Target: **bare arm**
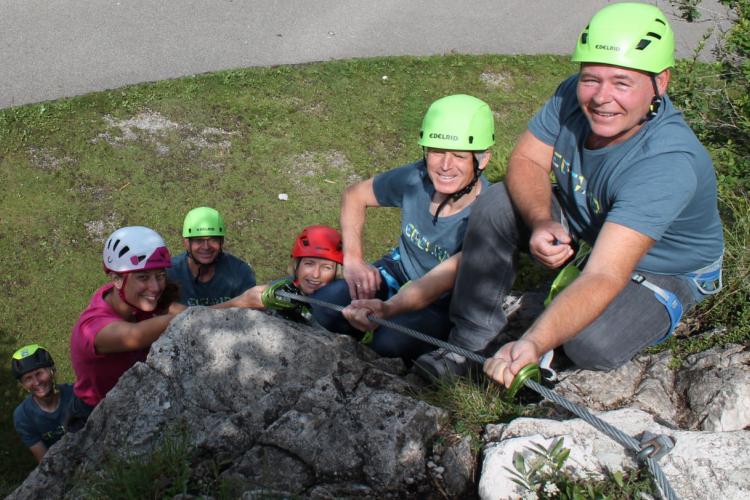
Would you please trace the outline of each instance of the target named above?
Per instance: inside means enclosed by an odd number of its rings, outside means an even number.
[[[235,308],[239,307],[244,308],[259,309],[263,309],[265,308],[262,302],[262,292],[268,287],[267,283],[262,285],[257,285],[247,290],[240,295],[222,303],[211,306],[211,308],[218,309]]]
[[[403,287],[398,293],[385,302],[375,299],[353,301],[342,313],[352,325],[361,330],[374,330],[378,326],[368,320],[367,316],[372,315],[385,319],[425,308],[453,287],[460,263],[462,253],[458,253],[431,269],[427,274]]]
[[[134,323],[123,321],[114,321],[103,328],[95,335],[94,344],[97,353],[105,354],[134,351],[147,348],[160,337],[175,314],[165,314]]]
[[[41,440],[28,448],[38,463],[40,463],[43,457],[47,453],[47,448],[43,442]]]
[[[519,340],[505,345],[485,365],[485,371],[494,379],[509,386],[516,373],[526,364],[538,362],[540,356],[572,338],[594,321],[626,286],[636,265],[654,243],[652,239],[636,231],[615,223],[605,223],[597,239],[586,266],[580,276],[556,297],[550,305]]]
[[[344,277],[349,287],[351,297],[355,299],[360,298],[373,298],[380,285],[380,275],[377,270],[364,261],[364,255],[362,242],[366,211],[367,207],[375,207],[380,206],[375,196],[372,178],[346,188],[342,196],[340,221],[342,233],[344,260]]]
[[[531,231],[530,252],[538,260],[547,267],[556,268],[565,263],[574,253],[569,236],[559,223],[555,221],[551,213],[551,185],[549,177],[552,163],[553,147],[542,142],[527,130],[521,136],[511,155],[505,182],[514,205]]]

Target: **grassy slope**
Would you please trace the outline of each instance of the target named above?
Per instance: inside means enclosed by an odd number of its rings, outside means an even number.
[[[452,93],[469,93],[487,101],[496,114],[498,128],[489,177],[498,180],[514,141],[533,112],[575,66],[558,57],[446,56],[427,58],[382,58],[229,71],[130,87],[69,99],[0,111],[0,163],[3,216],[0,220],[0,251],[4,258],[0,291],[0,359],[8,360],[13,350],[24,343],[39,342],[49,347],[58,362],[60,382],[73,380],[68,355],[69,330],[103,277],[99,263],[102,238],[122,225],[147,225],[162,233],[173,251],[179,251],[182,216],[192,207],[206,204],[220,209],[228,222],[228,250],[252,263],[261,282],[283,274],[292,238],[302,226],[318,222],[338,226],[338,198],[345,184],[418,158],[417,133],[423,112],[434,99]],[[33,464],[13,431],[10,416],[21,395],[14,380],[5,374],[0,379],[2,394],[0,444],[0,495],[22,480]],[[399,230],[396,212],[379,209],[368,216],[365,248],[373,259],[394,243]],[[154,131],[117,127],[114,122],[146,117],[162,129]],[[288,193],[289,201],[278,201],[278,193]]]

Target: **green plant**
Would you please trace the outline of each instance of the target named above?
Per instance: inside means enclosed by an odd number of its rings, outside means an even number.
[[[232,481],[221,479],[220,474],[229,464],[211,460],[203,460],[200,467],[194,467],[195,451],[189,442],[185,424],[181,423],[167,431],[159,444],[149,453],[144,456],[134,456],[122,457],[111,453],[104,461],[100,471],[93,479],[90,474],[74,478],[71,496],[75,497],[97,499],[138,500],[146,498],[171,498],[177,495],[207,495],[221,499],[236,497],[237,491]]]
[[[534,499],[560,499],[564,500],[605,499],[622,499],[639,498],[641,493],[652,495],[657,493],[648,477],[639,470],[635,470],[624,473],[619,471],[611,472],[606,480],[581,479],[573,476],[571,472],[565,469],[565,464],[569,457],[571,451],[563,446],[564,438],[559,438],[546,447],[536,443],[526,448],[531,454],[527,459],[521,451],[513,454],[513,468],[504,468],[511,474],[511,480],[528,492],[523,498]]]

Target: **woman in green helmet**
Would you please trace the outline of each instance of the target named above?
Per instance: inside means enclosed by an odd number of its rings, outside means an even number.
[[[446,269],[446,275],[452,276],[457,266],[467,221],[473,202],[490,185],[482,174],[490,159],[490,148],[494,143],[494,119],[489,106],[477,98],[466,95],[452,95],[436,100],[428,109],[420,129],[418,144],[423,148],[423,157],[418,161],[383,173],[347,188],[342,197],[341,217],[344,257],[344,280],[339,280],[316,292],[314,298],[346,306],[353,299],[389,299],[407,282],[418,279],[432,270]],[[372,265],[364,261],[362,238],[366,208],[380,206],[401,208],[401,234],[398,246]],[[451,293],[446,293],[420,310],[399,316],[397,308],[390,308],[388,316],[395,322],[440,338],[446,337],[450,329],[448,314]],[[408,363],[424,352],[431,350],[432,346],[382,326],[375,332],[371,347],[382,356],[404,358]],[[341,315],[321,307],[313,307],[314,318],[328,330],[360,337],[362,332],[348,323]]]

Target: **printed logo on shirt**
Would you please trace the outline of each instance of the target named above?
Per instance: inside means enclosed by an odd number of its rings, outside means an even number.
[[[571,170],[571,162],[566,160],[559,152],[554,151],[552,161],[553,168],[556,170],[556,175],[559,180],[566,178],[572,178],[573,193],[577,195],[585,197],[588,202],[588,206],[592,209],[595,214],[601,214],[602,210],[600,201],[594,197],[592,193],[587,190],[587,179],[581,174]]]
[[[231,299],[231,297],[205,298],[199,298],[193,297],[187,299],[187,306],[210,306],[222,303],[227,301]]]
[[[439,245],[433,243],[423,236],[422,234],[413,224],[409,223],[404,227],[404,236],[418,248],[428,254],[435,258],[440,262],[442,262],[451,256],[450,255],[449,251]]]

